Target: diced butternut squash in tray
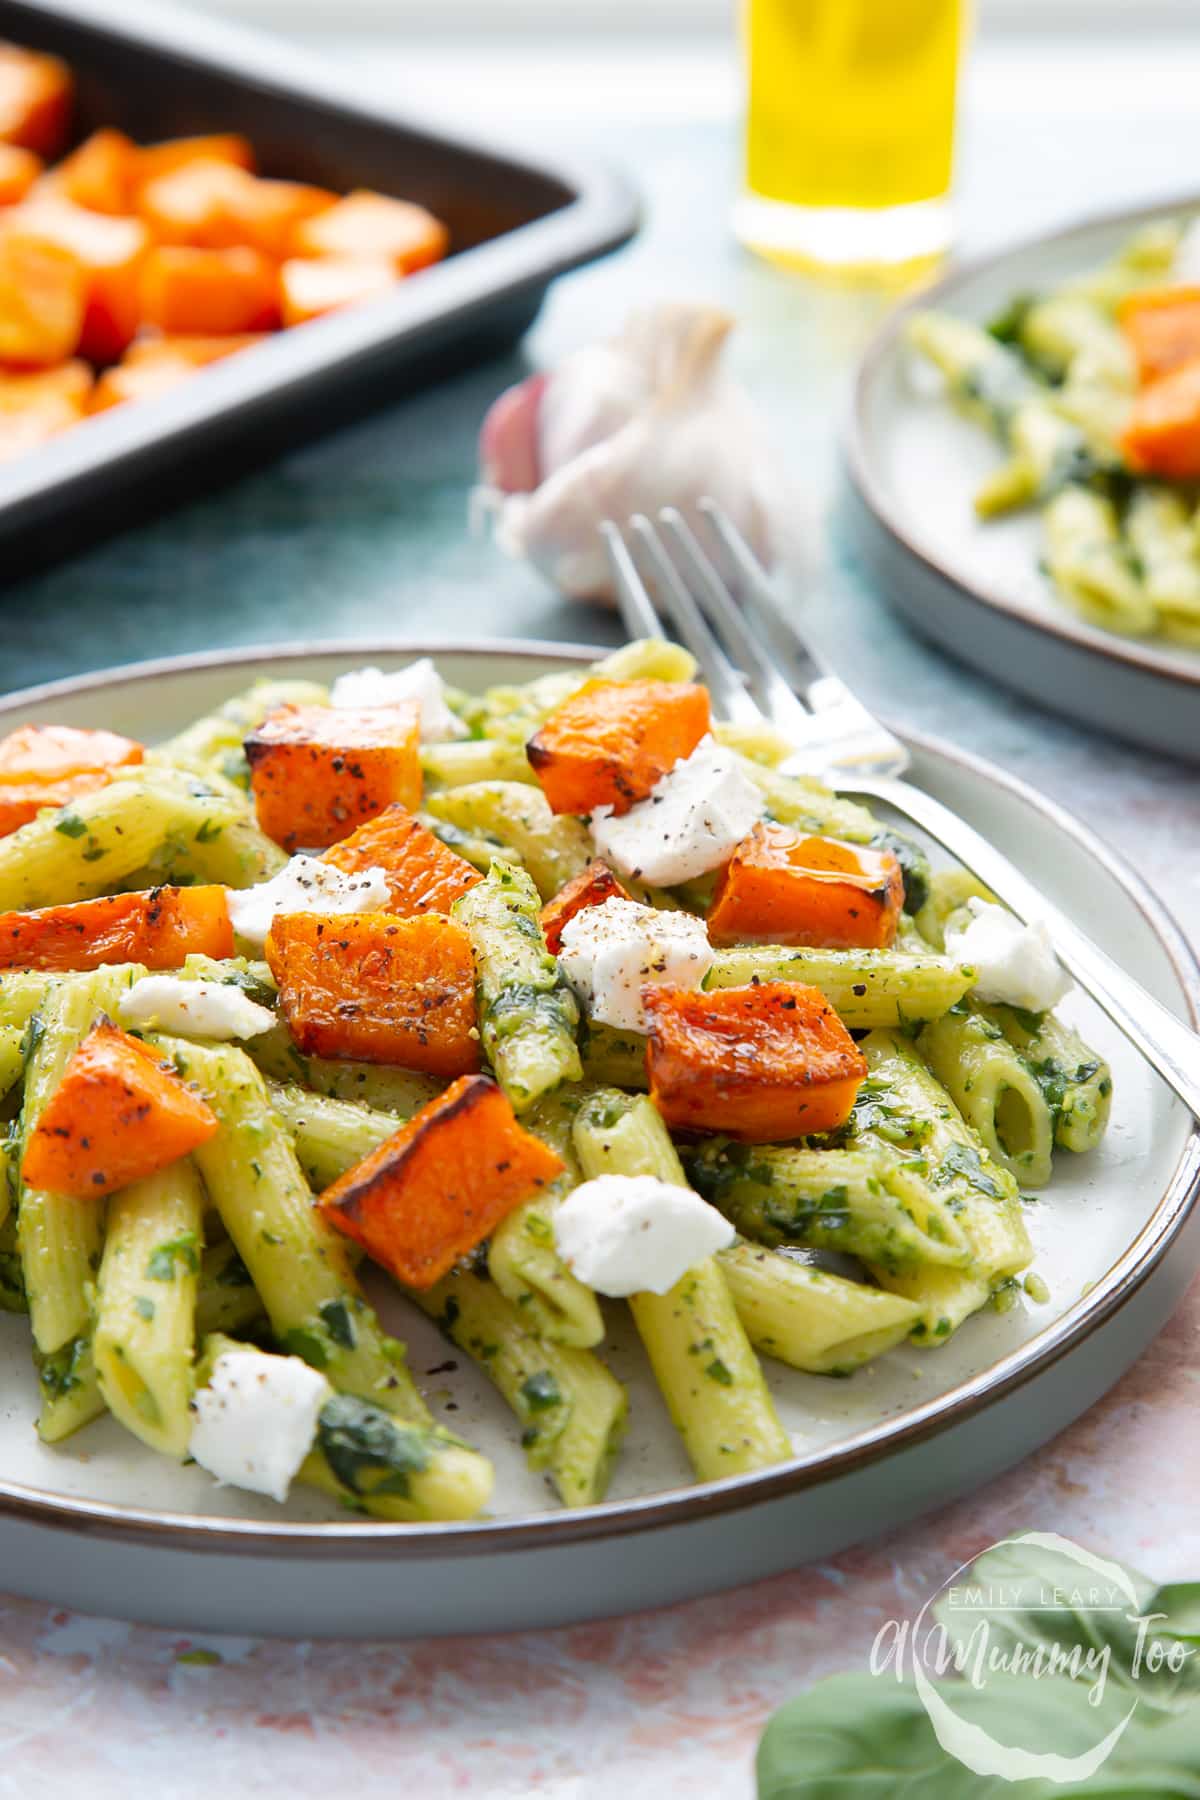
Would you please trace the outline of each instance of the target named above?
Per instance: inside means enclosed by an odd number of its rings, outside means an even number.
[[[419,748],[420,714],[415,702],[391,706],[355,709],[289,705],[274,712],[244,741],[258,821],[264,832],[288,850],[328,848],[396,801],[413,811],[419,806],[422,788]]]
[[[429,1288],[493,1231],[509,1212],[561,1174],[564,1165],[554,1151],[519,1125],[508,1101],[490,1078],[477,1075],[462,1077],[420,1111],[409,1123],[321,1195],[319,1205],[327,1218],[402,1282],[412,1287]]]
[[[612,898],[633,899],[603,861],[596,859],[568,883],[542,908],[540,920],[547,947],[551,954],[557,956],[561,948],[562,932],[571,919],[588,907],[599,905]]]
[[[141,271],[140,294],[142,322],[169,334],[239,334],[265,332],[280,324],[280,280],[277,265],[259,251],[244,247],[216,250],[174,245],[155,247],[148,252]]]
[[[163,394],[223,354],[390,290],[408,274],[446,255],[449,232],[422,206],[366,189],[344,196],[309,182],[259,174],[253,144],[238,132],[201,133],[141,146],[114,122],[103,122],[82,139],[72,128],[73,78],[60,59],[0,41],[0,464],[26,454],[93,414]],[[69,366],[61,384],[10,383],[10,376]],[[220,337],[228,340],[219,350],[203,348]]]
[[[89,282],[79,259],[67,249],[31,235],[0,231],[0,364],[20,368],[48,368],[74,357],[82,335]]]
[[[106,370],[97,380],[90,399],[90,411],[100,412],[136,399],[150,399],[177,386],[198,370],[243,349],[250,348],[264,341],[264,333],[247,333],[224,336],[190,335],[152,337],[136,340],[129,347],[120,363]]]
[[[0,230],[49,245],[75,256],[85,273],[85,301],[83,322],[78,341],[79,354],[102,364],[118,357],[136,333],[140,321],[139,268],[151,240],[142,221],[131,217],[110,217],[56,198],[34,198],[0,216]]]
[[[395,803],[326,851],[323,859],[350,875],[373,867],[383,870],[389,881],[388,911],[403,918],[428,912],[449,913],[455,900],[483,879],[479,872],[417,820],[407,808]]]
[[[193,370],[201,368],[243,349],[251,348],[263,342],[267,333],[218,334],[156,334],[138,338],[129,347],[121,360],[124,368],[160,367],[167,364]]]
[[[833,1131],[846,1121],[867,1068],[866,1061],[829,1003],[815,987],[779,982],[705,992],[657,987],[642,990],[649,1023],[647,1059],[651,1098],[671,1128],[723,1133],[748,1142],[776,1142]]]
[[[737,848],[721,874],[708,915],[709,936],[716,945],[758,941],[833,947],[887,948],[894,942],[904,899],[903,873],[894,853],[807,835],[780,824],[761,822]]]
[[[289,327],[308,322],[330,312],[375,296],[394,287],[398,278],[396,270],[386,261],[376,259],[331,257],[309,259],[296,258],[283,262],[279,274],[283,325]]]
[[[46,370],[0,373],[0,462],[7,461],[56,436],[87,415],[94,377],[89,365],[79,360],[73,360]]]
[[[254,247],[275,258],[287,256],[299,224],[333,205],[336,195],[306,184],[259,178],[228,162],[210,158],[188,162],[148,182],[139,193],[139,209],[154,236],[160,243],[190,245],[207,248]]]
[[[609,805],[620,815],[649,794],[654,785],[680,760],[687,757],[711,728],[708,691],[696,684],[645,680],[622,683],[590,681],[552,714],[529,741],[526,755],[554,812],[587,814],[600,805]]]
[[[0,143],[0,205],[9,206],[23,199],[39,176],[43,167],[41,159],[33,152],[18,146]]]
[[[102,129],[95,132],[42,179],[38,187],[39,194],[57,197],[82,208],[112,215],[131,214],[136,191],[137,147],[124,133],[111,129]]]
[[[252,172],[255,167],[254,150],[248,139],[235,133],[179,137],[139,148],[135,176],[137,190],[161,176],[195,162],[224,162]]]
[[[124,736],[106,731],[54,726],[27,726],[16,729],[0,741],[0,836],[6,835],[33,819],[42,808],[63,806],[71,799],[103,786],[117,769],[142,762],[145,748]]]
[[[327,916],[302,912],[275,919],[264,952],[279,989],[280,1005],[293,1039],[303,1054],[390,1064],[450,1078],[478,1069],[480,1060],[475,1007],[475,973],[469,933],[458,922],[433,913],[406,919],[384,913]]]
[[[219,1121],[205,1102],[153,1049],[103,1020],[91,1030],[71,1058],[26,1145],[21,1171],[23,1180],[33,1188],[82,1198],[98,1198],[145,1178],[186,1155],[215,1134]]]
[[[449,234],[441,221],[421,206],[366,190],[358,190],[297,224],[292,236],[291,249],[296,256],[370,258],[387,261],[396,270],[406,275],[440,260],[448,250]]]
[[[35,151],[41,157],[53,157],[62,150],[69,131],[74,87],[68,66],[58,58],[26,49],[10,43],[0,43],[0,141]]]
[[[26,912],[0,913],[0,968],[65,971],[97,968],[105,964],[139,962],[154,970],[179,969],[190,953],[221,959],[233,955],[233,935],[225,888],[213,885],[184,888],[164,887],[144,892],[125,893]]]

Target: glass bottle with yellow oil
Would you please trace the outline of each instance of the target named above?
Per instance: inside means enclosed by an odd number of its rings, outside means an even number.
[[[743,0],[747,87],[744,189],[735,213],[735,230],[746,245],[776,259],[837,269],[886,271],[939,256],[949,242],[957,81],[969,0]]]

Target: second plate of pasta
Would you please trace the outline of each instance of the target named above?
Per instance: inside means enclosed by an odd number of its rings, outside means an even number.
[[[225,1629],[353,1633],[489,1629],[657,1603],[780,1568],[889,1524],[1013,1461],[1100,1394],[1163,1319],[1194,1258],[1180,1244],[1198,1170],[1195,1134],[1140,1061],[1079,994],[986,997],[970,936],[987,897],[881,818],[779,771],[780,744],[722,726],[677,648],[646,644],[600,660],[553,647],[435,651],[435,669],[393,646],[237,655],[127,671],[17,698],[2,709],[11,826],[0,842],[0,1039],[10,1203],[0,1229],[5,1415],[0,1424],[0,1544],[7,1581],[60,1602]],[[1155,904],[1068,821],[983,767],[916,745],[918,778],[1011,850],[1060,905],[1087,891],[1091,929],[1165,1000],[1194,1004],[1195,968]],[[683,763],[722,788],[727,847],[666,824]],[[647,1211],[630,1262],[604,1214],[613,1184]],[[30,769],[51,753],[75,791],[30,797]],[[363,663],[404,675],[413,703]]]
[[[957,269],[889,315],[859,367],[847,449],[855,497],[850,526],[881,587],[920,631],[960,658],[1055,710],[1169,754],[1200,760],[1200,547],[1193,526],[1194,484],[1131,477],[1123,438],[1138,377],[1127,338],[1129,305],[1139,295],[1157,300],[1180,281],[1175,257],[1197,209],[1194,199],[1091,220]]]

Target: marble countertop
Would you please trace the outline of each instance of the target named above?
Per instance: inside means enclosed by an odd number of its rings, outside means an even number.
[[[991,758],[1069,807],[1133,860],[1200,940],[1200,793],[1194,773],[1053,720],[917,642],[868,588],[836,519],[836,433],[854,358],[882,307],[879,298],[805,284],[739,254],[725,228],[736,157],[735,84],[728,58],[708,46],[474,55],[427,46],[411,54],[364,42],[338,48],[393,92],[519,124],[528,139],[606,152],[625,165],[648,199],[646,231],[628,252],[561,282],[525,345],[174,515],[12,589],[0,601],[12,621],[2,675],[9,688],[115,662],[203,647],[310,636],[520,634],[615,642],[611,616],[568,606],[464,529],[477,423],[490,397],[528,368],[605,329],[637,300],[680,292],[711,296],[739,314],[735,359],[811,498],[811,538],[820,555],[808,604],[831,650],[872,702]],[[301,1800],[338,1790],[406,1791],[495,1797],[749,1800],[752,1750],[768,1711],[804,1683],[862,1662],[879,1622],[929,1593],[954,1566],[1007,1532],[1044,1524],[1161,1577],[1200,1571],[1194,1441],[1200,1290],[1116,1390],[1070,1431],[985,1491],[896,1536],[769,1583],[654,1615],[546,1633],[478,1640],[361,1645],[203,1639],[0,1601],[0,1794],[39,1800],[85,1791],[98,1800],[142,1789],[187,1798],[286,1791]],[[1200,166],[1200,42],[1007,43],[982,49],[970,77],[961,182],[962,243],[980,248],[1084,210],[1179,193]]]

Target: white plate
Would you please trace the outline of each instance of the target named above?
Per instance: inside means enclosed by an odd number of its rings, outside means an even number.
[[[794,1462],[764,1474],[696,1488],[630,1333],[615,1330],[610,1359],[633,1389],[631,1435],[607,1503],[569,1515],[525,1469],[509,1414],[485,1382],[381,1281],[372,1290],[387,1320],[410,1344],[412,1365],[436,1408],[451,1402],[453,1423],[497,1462],[495,1516],[472,1525],[398,1526],[352,1520],[302,1492],[283,1510],[156,1457],[106,1419],[54,1449],[37,1442],[27,1320],[0,1316],[0,1586],[79,1608],[207,1629],[365,1636],[512,1628],[658,1604],[776,1571],[890,1526],[1011,1464],[1078,1414],[1112,1383],[1167,1317],[1200,1256],[1200,1233],[1184,1232],[1200,1177],[1200,1142],[1183,1112],[1091,1005],[1075,998],[1072,1014],[1115,1067],[1113,1130],[1094,1158],[1061,1160],[1054,1185],[1029,1212],[1039,1270],[1051,1286],[1050,1304],[979,1316],[937,1352],[899,1351],[843,1382],[770,1368],[772,1387],[798,1453]],[[929,743],[916,746],[917,779],[984,829],[1140,979],[1184,1016],[1194,1016],[1200,989],[1195,961],[1155,901],[1107,850],[1043,801],[992,770]],[[594,653],[556,645],[448,647],[391,643],[241,653],[150,665],[16,695],[0,706],[0,732],[27,720],[109,726],[152,741],[266,672],[326,678],[365,660],[392,665],[416,653],[433,653],[449,679],[467,688],[528,677]]]
[[[1004,455],[1000,447],[928,385],[915,380],[902,334],[911,311],[936,307],[983,325],[1020,293],[1041,292],[1104,261],[1143,223],[1189,212],[1198,205],[1194,195],[1188,200],[1097,218],[954,270],[890,314],[864,354],[856,382],[847,448],[850,475],[862,506],[855,511],[863,547],[882,589],[917,629],[960,658],[1056,711],[1169,754],[1200,760],[1200,650],[1156,640],[1129,640],[1091,626],[1072,613],[1040,570],[1040,520],[1032,510],[985,523],[973,511],[973,493]]]

